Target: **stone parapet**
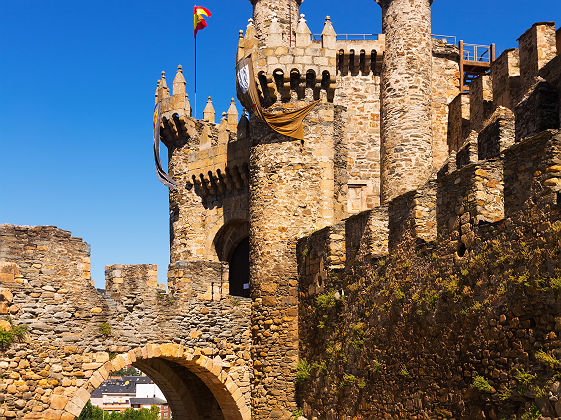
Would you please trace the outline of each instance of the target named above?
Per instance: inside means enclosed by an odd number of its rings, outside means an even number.
[[[169,294],[156,286],[156,267],[152,265],[115,265],[107,267],[107,290],[99,291],[92,285],[89,274],[89,245],[65,231],[51,226],[40,227],[0,225],[0,326],[2,330],[25,327],[28,331],[21,340],[3,344],[0,353],[0,373],[4,378],[0,386],[1,399],[0,418],[73,418],[78,415],[94,390],[113,372],[131,364],[148,373],[164,392],[176,416],[197,410],[197,406],[188,407],[194,396],[187,385],[196,383],[199,402],[234,419],[249,419],[249,388],[251,372],[249,315],[250,303],[247,299],[227,297],[227,285],[220,281],[228,273],[220,263],[178,263],[170,269]]]
[[[519,39],[520,71],[522,92],[526,92],[535,83],[535,79],[538,75],[540,70],[557,55],[555,24],[554,22],[542,22],[535,24],[522,35]]]
[[[316,296],[322,293],[327,288],[332,288],[334,279],[337,273],[341,272],[345,268],[346,254],[346,244],[345,235],[346,223],[342,222],[315,232],[311,235],[300,239],[297,245],[297,253],[299,272],[299,296]]]
[[[364,76],[371,73],[380,74],[382,67],[385,45],[385,34],[379,34],[376,40],[337,40],[335,45],[337,53],[337,62],[336,60],[337,71],[343,75],[349,74],[356,75],[360,74]]]
[[[149,264],[133,265],[126,265],[117,264],[105,267],[106,293],[110,293],[115,297],[121,297],[132,296],[143,291],[152,291],[157,289],[157,266]]]
[[[498,222],[504,218],[503,163],[499,160],[489,160],[467,165],[449,174],[441,174],[438,179],[438,183],[436,216],[438,237],[439,241],[449,244],[451,254],[455,252],[458,257],[462,258],[473,246],[477,229],[480,224]]]
[[[222,262],[200,261],[180,261],[170,265],[168,273],[168,283],[169,291],[176,297],[183,300],[214,301],[220,301],[227,298],[229,294],[228,275],[228,265]]]
[[[506,49],[491,65],[491,75],[493,90],[493,101],[496,106],[501,106],[513,110],[519,99],[520,93],[520,64],[519,51],[516,49]]]
[[[524,220],[525,215],[531,212],[537,217],[558,208],[561,203],[561,133],[557,130],[548,130],[533,137],[528,138],[516,144],[505,150],[504,173],[505,213],[507,218]]]
[[[350,217],[345,222],[345,238],[346,260],[351,261],[364,258],[375,258],[387,255],[388,251],[388,238],[389,234],[388,219],[388,207],[376,207],[375,209],[369,210]]]
[[[463,146],[470,133],[470,97],[469,93],[465,92],[456,96],[449,104],[448,125],[447,141],[449,153],[456,152]]]
[[[388,247],[390,253],[394,252],[399,246],[409,246],[414,247],[419,244],[434,241],[437,235],[436,214],[436,202],[437,188],[435,180],[430,180],[421,188],[401,195],[393,199],[388,205],[389,225],[389,242]]]
[[[474,80],[470,85],[470,128],[477,132],[481,131],[484,123],[489,117],[493,111],[493,95],[492,78],[488,75],[483,75]]]
[[[499,106],[484,125],[484,127],[479,134],[477,139],[478,149],[478,159],[482,160],[498,158],[502,152],[513,144],[515,140],[515,117],[511,110],[502,106]]]

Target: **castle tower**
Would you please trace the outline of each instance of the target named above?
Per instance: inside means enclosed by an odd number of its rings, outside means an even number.
[[[294,46],[295,42],[295,32],[298,21],[299,11],[299,7],[303,0],[250,0],[253,6],[253,19],[257,34],[264,35],[271,24],[274,16],[278,19],[283,45],[288,46]]]
[[[254,364],[254,376],[252,386],[252,417],[256,419],[290,419],[292,411],[296,410],[296,374],[299,357],[298,314],[298,280],[296,248],[297,239],[335,222],[334,164],[337,160],[335,149],[336,137],[341,136],[336,127],[344,126],[344,110],[333,104],[335,65],[335,33],[330,21],[326,20],[323,41],[312,41],[304,18],[292,22],[294,32],[292,46],[286,40],[286,33],[289,23],[282,17],[289,13],[295,19],[299,1],[254,0],[255,20],[248,27],[244,41],[244,55],[252,54],[264,106],[273,113],[302,108],[316,100],[320,100],[303,121],[304,140],[284,136],[274,131],[261,119],[252,113],[250,117],[249,188],[250,274],[252,305],[252,357]],[[273,11],[278,15],[268,25],[265,20]],[[284,44],[279,43],[281,31]],[[260,40],[256,48],[254,38]],[[310,64],[319,59],[319,64]]]
[[[402,193],[418,188],[426,182],[432,170],[432,130],[431,85],[432,63],[431,14],[432,0],[375,0],[382,7],[383,17],[383,31],[385,35],[385,52],[382,75],[381,90],[381,129],[382,133],[381,162],[381,199],[386,203]]]

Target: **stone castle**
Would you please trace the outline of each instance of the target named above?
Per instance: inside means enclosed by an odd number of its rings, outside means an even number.
[[[158,286],[155,265],[107,266],[105,291],[97,291],[91,283],[89,245],[59,228],[0,225],[0,418],[72,419],[78,416],[92,393],[111,373],[131,363],[149,375],[163,391],[176,419],[288,419],[302,416],[319,419],[437,418],[480,419],[561,417],[561,196],[561,32],[550,22],[535,24],[519,38],[519,48],[507,50],[495,59],[493,45],[484,49],[487,57],[431,35],[431,0],[377,0],[383,10],[383,34],[352,39],[337,34],[328,16],[321,35],[312,35],[299,8],[302,0],[253,0],[253,18],[239,36],[237,60],[251,55],[262,103],[271,113],[294,109],[320,100],[304,121],[304,141],[282,136],[251,112],[240,117],[233,102],[218,124],[210,97],[201,120],[193,119],[180,66],[169,91],[164,73],[158,82],[155,101],[162,106],[161,136],[169,152],[169,174],[180,186],[170,192],[170,260],[167,291]]]

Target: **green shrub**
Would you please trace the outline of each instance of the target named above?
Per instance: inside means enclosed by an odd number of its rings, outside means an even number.
[[[560,367],[561,366],[561,362],[555,357],[554,356],[547,353],[542,350],[539,350],[535,355],[536,360],[540,363],[547,366],[552,369],[555,369]]]
[[[485,377],[484,377],[480,375],[476,375],[473,379],[471,386],[473,388],[478,390],[482,392],[488,392],[491,390],[491,386]]]
[[[359,381],[358,380],[354,375],[345,373],[344,372],[341,385],[344,386],[351,386],[357,383]]]
[[[108,323],[104,322],[99,325],[99,332],[102,336],[107,337],[111,336],[112,335],[112,331],[111,327]]]
[[[0,349],[5,349],[9,347],[13,342],[18,341],[22,341],[25,337],[28,331],[28,327],[25,325],[20,325],[16,326],[12,321],[11,317],[8,317],[8,321],[10,325],[10,329],[4,329],[0,328]]]
[[[375,359],[372,362],[370,369],[371,373],[378,373],[381,369],[381,363]]]
[[[401,369],[400,367],[399,375],[403,377],[409,376],[410,374],[406,366],[404,365],[402,365]]]
[[[336,300],[335,297],[336,291],[332,291],[329,293],[321,294],[316,297],[316,304],[318,308],[324,311],[330,310],[330,309],[334,308],[336,304]]]
[[[500,391],[498,395],[499,395],[499,399],[502,401],[508,400],[512,395],[513,393],[511,389],[507,386]]]
[[[534,404],[532,404],[525,413],[521,416],[521,420],[536,420],[541,417],[541,413],[538,407]]]
[[[521,369],[517,369],[515,374],[514,377],[520,384],[525,386],[529,386],[533,384],[537,378],[537,374],[531,375],[533,374],[527,373],[523,368]]]
[[[298,409],[292,412],[291,414],[293,419],[297,419],[302,416],[303,416],[303,412],[301,408],[298,408]]]
[[[297,371],[296,382],[300,384],[302,384],[306,382],[311,376],[311,366],[305,358],[300,360],[297,366]]]

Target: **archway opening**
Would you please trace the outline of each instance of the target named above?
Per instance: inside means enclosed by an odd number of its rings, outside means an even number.
[[[226,224],[219,230],[214,239],[214,243],[218,259],[229,264],[229,294],[233,296],[246,297],[250,297],[249,266],[249,225],[247,221],[241,220],[235,220]]]
[[[151,420],[185,419],[196,420],[226,420],[219,403],[211,391],[203,381],[186,367],[167,359],[161,358],[154,358],[138,361],[112,374],[95,390],[91,393],[91,397],[78,418],[80,420],[100,420],[104,419],[117,420],[125,420],[136,418]]]
[[[241,241],[234,250],[229,261],[229,287],[230,295],[244,297],[250,297],[249,280],[249,237],[247,237]]]

